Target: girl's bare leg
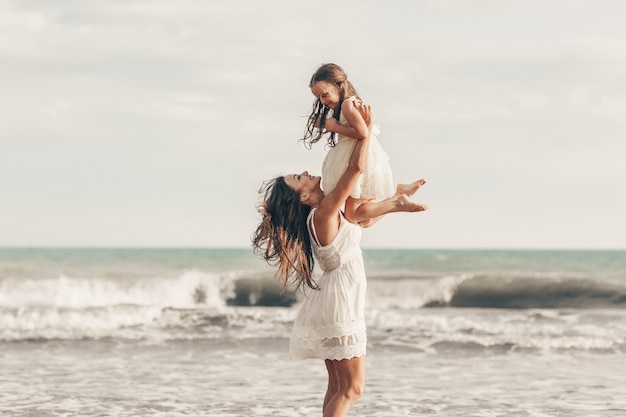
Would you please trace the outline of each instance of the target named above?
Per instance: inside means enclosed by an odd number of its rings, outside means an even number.
[[[355,402],[361,397],[365,383],[365,356],[337,361],[332,361],[332,366],[337,377],[338,383],[338,388],[325,405],[323,413],[323,417],[344,417],[351,406]],[[327,369],[330,367],[327,360]]]
[[[423,179],[421,179],[409,184],[398,184],[396,190],[396,195],[405,194],[410,197],[411,196],[423,185],[427,182]]]
[[[387,214],[395,212],[417,212],[427,210],[428,206],[424,204],[415,203],[410,200],[406,194],[397,194],[387,199],[377,202],[370,200],[354,199],[350,197],[346,200],[346,218],[350,221],[358,224],[362,227],[366,228],[371,226]]]

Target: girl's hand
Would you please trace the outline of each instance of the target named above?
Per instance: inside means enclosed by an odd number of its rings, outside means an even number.
[[[324,127],[328,132],[336,132],[339,125],[338,121],[334,118],[332,117],[330,117],[326,119]]]

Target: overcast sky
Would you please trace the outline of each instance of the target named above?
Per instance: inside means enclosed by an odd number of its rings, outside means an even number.
[[[325,150],[321,144],[309,152],[299,142],[313,100],[307,83],[319,63],[330,62],[341,64],[365,101],[371,103],[382,132],[378,138],[390,157],[395,181],[406,182],[423,177],[429,182],[413,199],[431,205],[426,213],[390,215],[364,233],[363,247],[468,248],[626,248],[626,24],[626,2],[620,0],[334,1],[58,1],[0,0],[0,246],[247,246],[257,222],[256,193],[264,179],[306,169],[319,175]]]

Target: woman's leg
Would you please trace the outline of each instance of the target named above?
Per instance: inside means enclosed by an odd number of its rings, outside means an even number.
[[[332,398],[339,390],[339,378],[336,370],[334,365],[336,361],[329,360],[325,360],[326,367],[328,372],[328,385],[323,405],[323,411],[324,413],[328,404]]]
[[[332,361],[333,368],[336,373],[339,385],[338,389],[333,396],[329,399],[324,408],[323,417],[344,417],[351,406],[355,402],[361,397],[365,383],[365,356],[337,361]]]

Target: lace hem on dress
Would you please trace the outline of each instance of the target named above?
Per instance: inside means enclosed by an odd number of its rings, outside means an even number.
[[[345,335],[338,337],[311,340],[292,335],[290,342],[290,356],[293,358],[314,358],[336,360],[340,360],[363,356],[366,354],[366,346],[367,340],[365,331],[357,334]]]
[[[355,346],[348,348],[344,347],[338,347],[312,350],[299,347],[292,347],[290,350],[290,357],[296,359],[306,359],[311,358],[329,360],[340,360],[351,359],[357,357],[361,357],[366,355],[366,344]]]

